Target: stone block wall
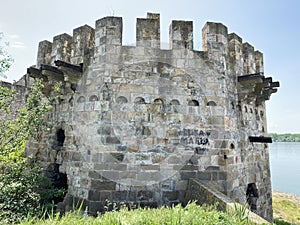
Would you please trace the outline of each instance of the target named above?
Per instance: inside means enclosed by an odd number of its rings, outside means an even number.
[[[188,180],[192,178],[200,180],[225,194],[229,197],[242,203],[253,193],[258,196],[253,211],[272,221],[271,189],[268,147],[266,143],[254,143],[249,140],[250,136],[262,136],[266,134],[265,102],[275,90],[272,80],[263,76],[263,55],[247,43],[243,43],[241,38],[235,34],[229,34],[227,27],[219,23],[207,22],[202,31],[203,51],[193,50],[193,21],[172,21],[170,28],[170,49],[160,49],[160,14],[147,13],[147,19],[137,19],[136,34],[136,46],[122,46],[122,17],[106,17],[96,21],[95,29],[86,25],[75,29],[72,36],[65,34],[54,37],[53,42],[44,41],[40,43],[36,69],[29,69],[29,76],[43,78],[46,84],[52,85],[54,81],[62,81],[63,90],[59,100],[47,117],[53,128],[41,134],[39,142],[29,141],[26,154],[35,156],[50,173],[54,164],[59,171],[67,177],[68,194],[64,202],[66,208],[73,199],[78,200],[83,199],[91,214],[102,210],[106,200],[151,206],[179,204],[184,201]]]

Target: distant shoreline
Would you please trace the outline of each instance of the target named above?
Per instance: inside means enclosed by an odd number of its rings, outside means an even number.
[[[281,134],[274,133],[270,133],[267,135],[271,136],[273,142],[300,142],[300,134],[293,134],[289,133]]]
[[[299,195],[292,193],[288,193],[280,191],[274,190],[272,190],[272,192],[273,194],[285,196],[289,198],[293,198],[298,199],[295,201],[298,201],[300,205],[300,195]]]

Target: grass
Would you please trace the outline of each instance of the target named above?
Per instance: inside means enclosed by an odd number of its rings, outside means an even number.
[[[21,225],[50,225],[54,224],[59,225],[69,225],[73,224],[80,225],[99,225],[97,224],[106,225],[159,225],[163,224],[168,225],[206,225],[210,224],[221,225],[245,225],[251,223],[241,215],[229,213],[220,212],[215,209],[215,207],[200,207],[194,203],[190,203],[185,207],[181,207],[180,205],[173,207],[164,207],[157,209],[145,209],[139,208],[135,210],[128,210],[127,208],[123,208],[119,211],[108,212],[97,217],[96,218],[82,214],[79,210],[67,214],[61,217],[57,214],[51,213],[47,219],[39,219],[28,216],[26,220],[21,223]]]
[[[69,225],[73,224],[84,225],[152,225],[159,225],[163,224],[168,225],[205,225],[209,224],[220,225],[244,225],[253,224],[248,220],[247,213],[245,213],[244,207],[237,209],[233,212],[226,213],[217,211],[216,207],[198,206],[193,202],[184,207],[178,205],[174,207],[164,207],[156,209],[140,208],[133,210],[129,210],[125,207],[118,211],[107,212],[104,214],[99,214],[98,217],[87,216],[79,206],[79,209],[68,213],[62,216],[53,212],[46,213],[42,219],[37,218],[29,215],[26,220],[19,223],[21,225]],[[275,218],[274,225],[285,225],[300,224],[300,203],[299,199],[291,198],[287,194],[281,193],[279,194],[273,193],[273,207]]]
[[[278,224],[282,223],[280,224],[284,225],[284,221],[288,222],[292,224],[300,224],[300,197],[283,193],[277,192],[273,192],[273,207],[275,222]]]

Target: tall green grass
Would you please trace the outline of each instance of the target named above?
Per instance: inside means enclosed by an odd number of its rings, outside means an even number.
[[[179,205],[172,207],[164,207],[156,209],[143,208],[139,208],[135,210],[128,210],[125,206],[118,211],[107,212],[104,214],[99,214],[97,218],[84,215],[81,210],[74,211],[61,216],[52,212],[50,215],[45,215],[43,219],[39,219],[29,216],[28,216],[26,220],[19,224],[24,225],[69,225],[73,224],[80,225],[94,225],[98,224],[105,225],[159,225],[163,224],[168,225],[208,225],[212,224],[217,225],[239,225],[252,224],[241,215],[230,213],[218,212],[215,207],[205,206],[200,207],[193,202],[184,207]]]

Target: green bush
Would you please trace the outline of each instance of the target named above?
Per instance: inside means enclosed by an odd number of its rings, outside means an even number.
[[[28,215],[33,215],[37,217],[41,217],[44,211],[54,208],[53,199],[57,198],[61,198],[64,196],[65,190],[54,188],[49,180],[43,176],[42,169],[36,166],[32,160],[27,159],[18,163],[10,164],[2,164],[0,167],[0,221],[4,223],[13,223],[24,220]]]
[[[25,162],[27,161],[23,161],[17,164],[5,164],[1,165],[0,171],[0,220],[1,220],[7,223],[11,223],[26,217],[28,213],[34,215],[38,214],[41,208],[40,203],[40,195],[36,191],[38,187],[40,173],[38,169],[31,163]]]

